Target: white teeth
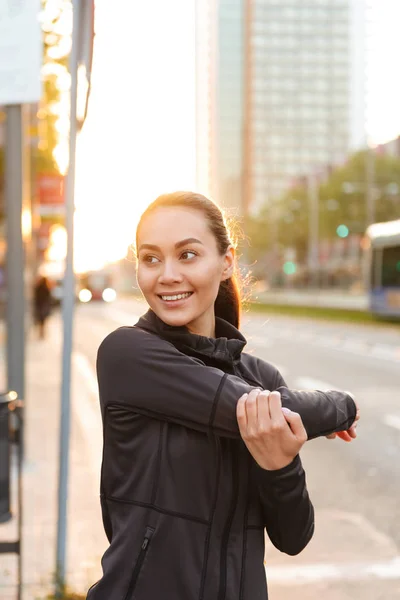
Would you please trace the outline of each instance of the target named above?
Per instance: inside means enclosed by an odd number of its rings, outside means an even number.
[[[186,293],[184,294],[180,294],[171,296],[167,296],[163,295],[161,296],[164,301],[171,301],[183,299],[188,297],[192,294],[190,293]]]

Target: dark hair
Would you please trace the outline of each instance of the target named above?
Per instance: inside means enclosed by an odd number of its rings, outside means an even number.
[[[211,232],[214,236],[216,240],[218,249],[221,255],[225,254],[229,246],[233,244],[230,235],[229,229],[221,209],[212,201],[203,195],[195,192],[178,191],[171,193],[163,194],[158,197],[146,208],[141,217],[137,226],[136,235],[136,247],[139,228],[144,218],[157,208],[164,207],[182,206],[195,209],[202,212],[207,220]],[[232,277],[220,283],[218,294],[214,306],[215,316],[222,318],[238,328],[240,324],[241,303],[240,288],[236,271]]]

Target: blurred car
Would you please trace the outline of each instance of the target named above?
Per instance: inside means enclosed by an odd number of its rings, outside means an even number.
[[[93,301],[113,302],[117,296],[116,292],[112,284],[112,277],[111,273],[105,270],[98,270],[85,273],[80,275],[79,280],[79,287],[80,287],[78,295],[79,301],[83,303],[87,303]]]

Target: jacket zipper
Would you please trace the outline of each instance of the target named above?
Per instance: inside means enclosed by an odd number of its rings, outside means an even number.
[[[220,583],[218,600],[225,600],[226,592],[227,562],[227,552],[231,528],[234,516],[236,510],[237,498],[239,490],[238,471],[238,462],[237,449],[233,445],[232,454],[233,452],[232,469],[232,497],[231,504],[223,535],[221,547],[220,572]]]
[[[129,585],[128,590],[125,596],[124,600],[129,600],[133,592],[136,585],[145,556],[149,546],[150,541],[154,532],[154,528],[147,527],[139,555],[135,565]]]

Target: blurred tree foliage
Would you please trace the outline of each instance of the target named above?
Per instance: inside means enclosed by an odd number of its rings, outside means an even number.
[[[319,238],[329,240],[337,237],[336,228],[342,224],[347,226],[350,234],[354,233],[363,234],[366,226],[366,169],[367,151],[361,151],[351,156],[346,163],[331,172],[318,184],[319,222]],[[308,247],[309,209],[309,196],[306,181],[304,177],[278,201],[274,207],[265,206],[256,218],[249,217],[246,224],[246,232],[251,241],[250,258],[254,258],[272,249],[273,240],[277,240],[281,248],[296,247],[298,260],[304,259]],[[375,221],[387,221],[400,217],[400,158],[382,155],[374,153],[374,180],[373,191],[375,199]]]
[[[70,48],[70,40],[72,23],[71,16],[72,5],[70,0],[60,0],[56,2],[48,0],[42,0],[42,24],[44,51],[42,75],[43,79],[43,94],[38,113],[39,144],[36,159],[36,171],[59,171],[54,156],[54,151],[58,142],[57,122],[60,115],[60,91],[69,86],[68,59]]]

